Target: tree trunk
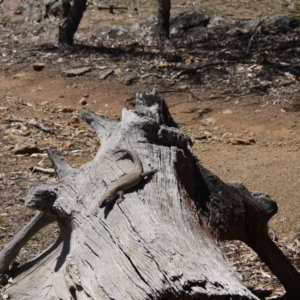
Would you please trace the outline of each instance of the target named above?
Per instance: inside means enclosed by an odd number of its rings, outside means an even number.
[[[59,28],[59,37],[58,41],[60,45],[69,45],[69,46],[73,45],[74,35],[76,33],[85,10],[86,10],[86,6],[87,0],[74,0],[73,6],[72,6],[70,11],[67,17],[63,23]]]
[[[179,299],[258,299],[241,284],[219,250],[218,241],[226,239],[240,239],[256,250],[270,267],[283,283],[291,299],[296,299],[300,293],[299,274],[265,234],[268,221],[277,211],[276,203],[263,193],[250,193],[241,183],[224,183],[218,177],[202,167],[193,153],[190,139],[178,129],[159,93],[154,89],[137,95],[135,111],[123,110],[121,123],[105,119],[92,112],[83,113],[82,118],[93,127],[101,142],[101,146],[94,159],[78,169],[71,168],[57,150],[49,149],[48,154],[59,178],[56,184],[36,184],[30,188],[25,204],[42,212],[47,222],[42,223],[40,215],[18,234],[0,255],[0,273],[5,272],[13,258],[32,233],[55,219],[60,227],[60,234],[55,244],[33,260],[9,272],[14,282],[6,286],[5,291],[13,299]],[[119,149],[131,149],[140,159],[146,172],[156,167],[157,172],[136,182],[125,194],[125,199],[120,203],[113,202],[103,209],[99,209],[100,199],[122,180],[130,177],[120,177],[125,173],[132,174],[135,167],[130,159],[119,154]],[[284,262],[284,266],[276,265],[278,258]],[[272,256],[267,255],[269,249]]]
[[[169,42],[169,37],[170,16],[171,4],[171,0],[158,0],[158,33],[159,43],[163,48],[165,44]]]

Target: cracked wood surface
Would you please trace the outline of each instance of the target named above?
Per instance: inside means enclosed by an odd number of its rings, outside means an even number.
[[[121,123],[117,123],[103,118],[91,112],[84,113],[82,118],[93,127],[101,142],[101,147],[93,160],[78,169],[72,169],[55,150],[48,153],[60,180],[55,184],[35,184],[29,191],[26,205],[32,208],[54,216],[60,228],[60,235],[56,243],[35,259],[14,271],[13,275],[13,284],[6,286],[6,292],[14,299],[184,299],[201,298],[222,299],[227,295],[234,299],[258,299],[243,286],[222,256],[213,233],[209,228],[209,222],[216,222],[215,218],[207,218],[207,205],[211,193],[205,180],[201,174],[197,160],[190,149],[190,140],[180,131],[170,115],[164,101],[156,90],[137,94],[137,111],[123,110]],[[99,210],[99,200],[109,185],[125,173],[134,168],[133,162],[128,159],[116,160],[113,153],[117,149],[132,149],[137,153],[145,168],[155,168],[159,171],[150,178],[142,181],[126,193],[123,202]]]

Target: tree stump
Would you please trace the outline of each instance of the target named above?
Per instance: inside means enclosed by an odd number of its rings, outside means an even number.
[[[81,117],[93,127],[101,142],[101,146],[94,159],[78,169],[71,168],[57,150],[51,148],[48,153],[59,179],[55,184],[37,183],[29,189],[26,206],[40,211],[36,216],[11,242],[0,254],[0,273],[8,272],[14,283],[6,285],[5,292],[13,299],[209,299],[257,299],[239,280],[221,253],[218,242],[225,239],[238,239],[244,241],[257,252],[279,278],[293,300],[299,293],[299,274],[269,238],[266,229],[267,223],[277,210],[276,204],[267,194],[256,192],[251,194],[241,183],[225,183],[201,165],[192,151],[190,138],[179,130],[157,90],[153,89],[136,95],[136,111],[122,110],[122,121],[118,123],[99,116],[92,112],[84,112]],[[120,149],[129,149],[138,155],[146,172],[156,167],[156,173],[141,180],[139,184],[125,192],[125,199],[119,203],[114,202],[103,209],[98,208],[100,199],[110,185],[124,174],[131,172],[134,166],[131,160],[115,152]],[[42,227],[55,221],[59,224],[60,233],[56,242],[33,260],[17,268],[9,269],[11,263],[23,245]],[[283,264],[277,265],[278,260]]]

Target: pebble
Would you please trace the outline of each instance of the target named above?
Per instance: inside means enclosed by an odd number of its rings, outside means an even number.
[[[62,71],[62,75],[69,77],[79,76],[91,71],[93,69],[90,67],[80,67],[82,68],[78,68],[70,69]]]
[[[106,69],[104,70],[103,71],[99,73],[99,78],[102,80],[106,78],[115,71],[112,69]]]
[[[74,111],[74,108],[68,107],[63,107],[59,109],[59,112],[66,113],[70,113]]]
[[[131,73],[129,74],[125,76],[124,75],[123,81],[125,85],[130,85],[135,81],[138,79],[138,74],[136,73]]]
[[[40,62],[34,62],[32,66],[35,71],[42,71],[45,67],[46,65],[44,63]]]
[[[232,145],[250,145],[256,142],[254,138],[245,139],[241,139],[237,138],[235,139],[231,139],[230,141]]]
[[[65,147],[69,149],[69,148],[73,148],[74,147],[74,143],[71,141],[66,141],[65,143]]]
[[[209,138],[204,134],[200,134],[200,135],[193,137],[197,140],[201,140]]]
[[[229,109],[227,109],[223,111],[223,114],[227,114],[228,115],[234,113]]]
[[[189,88],[189,86],[187,85],[180,85],[179,87],[178,85],[178,90],[185,91],[183,90],[188,90]]]
[[[123,70],[119,68],[118,68],[114,70],[114,74],[118,75],[118,76],[123,74]]]
[[[166,68],[170,66],[170,63],[166,61],[161,61],[159,65],[160,68]]]
[[[139,77],[142,79],[148,78],[150,75],[150,73],[146,73],[144,74],[143,74]]]
[[[214,118],[210,117],[209,118],[203,119],[200,121],[202,125],[206,126],[209,125],[214,124],[216,121]]]
[[[71,119],[71,123],[74,124],[79,124],[80,122],[80,121],[79,117],[75,116],[74,115]]]
[[[40,152],[40,150],[35,143],[31,142],[30,142],[23,144],[19,145],[15,145],[15,147],[13,151],[13,154],[17,155],[22,154],[31,154]]]
[[[88,102],[87,101],[85,97],[84,97],[79,100],[79,104],[83,105],[87,105]]]

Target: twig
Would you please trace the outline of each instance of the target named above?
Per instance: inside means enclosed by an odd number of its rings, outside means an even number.
[[[112,14],[114,14],[113,10],[116,9],[123,9],[128,10],[128,7],[117,7],[113,5],[108,6],[110,7],[104,7],[98,6],[98,10],[106,10],[104,9],[110,10],[108,11]]]
[[[181,75],[186,74],[195,73],[199,70],[208,67],[220,65],[224,65],[225,63],[221,61],[217,62],[210,62],[201,64],[195,67],[182,70],[173,76],[173,78],[179,78]]]
[[[56,128],[52,128],[44,126],[43,124],[36,121],[32,119],[33,120],[29,120],[14,118],[9,118],[5,120],[8,122],[25,122],[45,132],[48,132],[53,133],[55,129]]]
[[[54,169],[47,169],[39,167],[33,166],[35,167],[29,167],[29,169],[32,173],[35,172],[40,172],[46,174],[55,174],[55,173]]]
[[[18,135],[22,136],[26,136],[30,135],[30,131],[26,131],[24,132],[20,130],[15,129],[11,129],[11,132]]]
[[[250,47],[251,44],[253,40],[257,33],[257,31],[255,31],[255,32],[251,37],[246,50],[246,54],[248,54]]]

